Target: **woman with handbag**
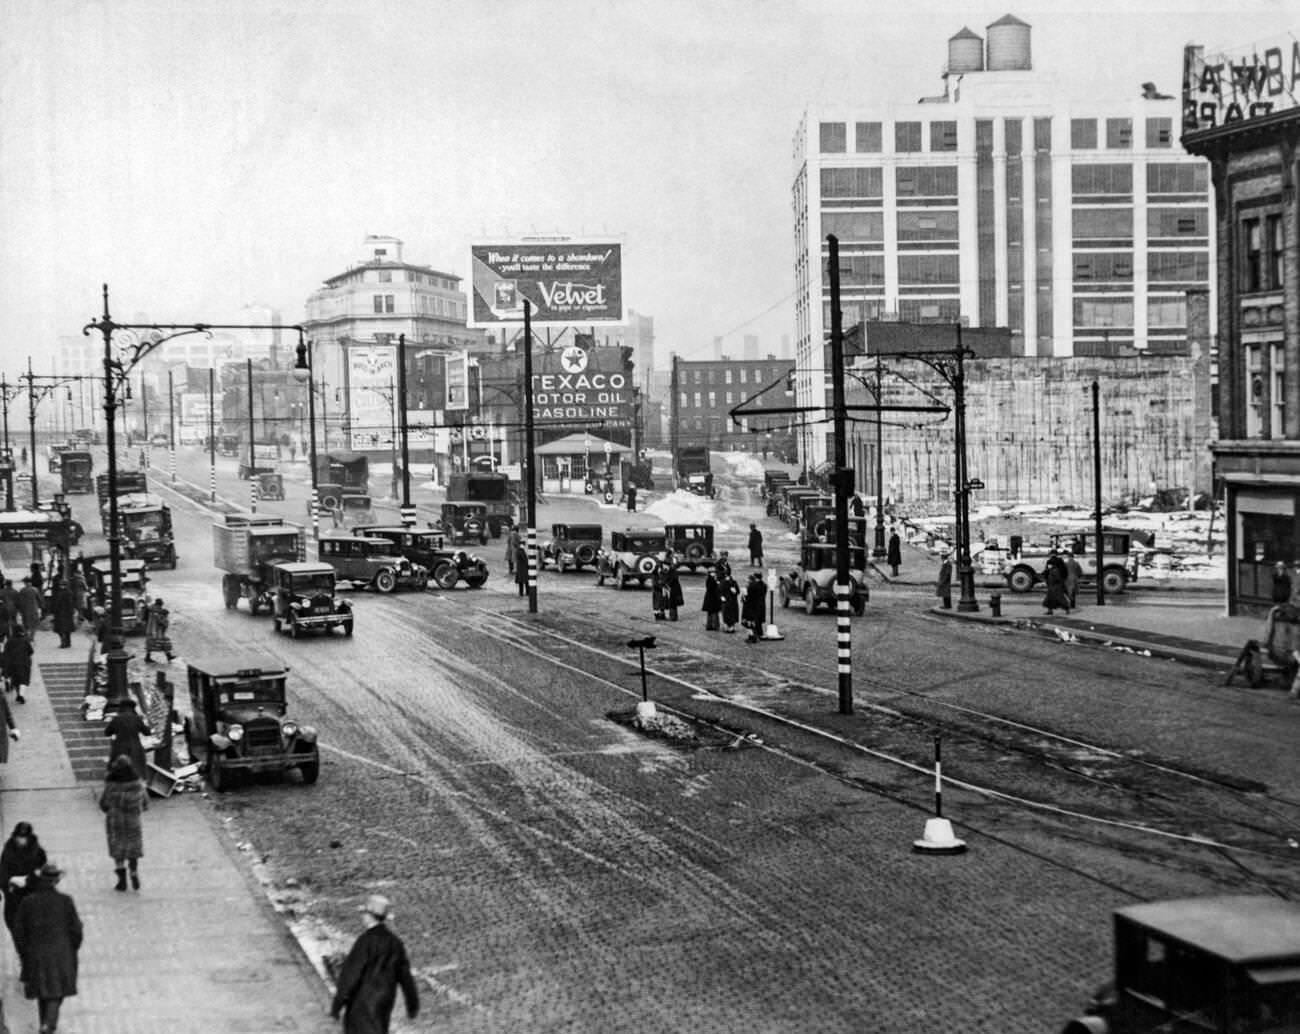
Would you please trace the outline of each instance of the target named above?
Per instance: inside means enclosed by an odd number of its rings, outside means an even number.
[[[148,807],[146,785],[136,776],[131,759],[124,754],[115,757],[109,768],[99,802],[100,808],[106,815],[106,832],[109,855],[113,858],[117,880],[114,890],[123,891],[127,889],[128,869],[131,889],[140,890],[138,862],[143,855],[142,813]]]

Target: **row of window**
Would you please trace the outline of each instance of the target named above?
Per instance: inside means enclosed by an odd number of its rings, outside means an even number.
[[[1077,331],[1092,329],[1107,329],[1111,328],[1129,330],[1134,327],[1135,315],[1134,301],[1130,298],[1076,298],[1074,302],[1074,326]],[[1147,326],[1153,330],[1181,329],[1187,326],[1187,310],[1185,297],[1152,298],[1147,300]]]
[[[451,291],[459,290],[457,283],[446,278],[409,269],[389,269],[374,270],[378,282],[383,283],[400,282],[404,281],[415,284],[423,284],[444,290]],[[365,277],[369,280],[369,270]]]
[[[1209,238],[1209,212],[1203,208],[1154,206],[1147,209],[1146,234],[1148,240],[1176,238]],[[1134,211],[1130,208],[1079,208],[1072,211],[1072,236],[1076,241],[1092,239],[1132,240],[1134,235]]]
[[[719,401],[719,393],[715,391],[702,392],[698,391],[692,392],[680,391],[679,396],[679,407],[683,409],[688,408],[699,409],[703,407],[705,398],[709,408],[717,408]],[[736,405],[750,398],[754,406],[761,409],[765,406],[778,406],[775,398],[769,399],[763,396],[754,397],[742,392],[726,391],[723,395],[723,404],[727,406]],[[782,395],[780,405],[785,406],[785,399]]]
[[[423,314],[446,316],[461,319],[465,318],[464,304],[458,301],[420,294],[415,296],[418,302],[418,311]],[[391,294],[376,294],[371,297],[374,314],[390,314],[395,312],[395,296]]]
[[[824,168],[820,170],[821,197],[827,200],[883,200],[883,170],[880,166],[851,168]],[[956,166],[899,166],[894,171],[896,193],[897,197],[958,198],[958,174]],[[1072,193],[1077,197],[1104,195],[1133,196],[1133,165],[1129,163],[1100,163],[1072,166]],[[1162,163],[1146,165],[1147,195],[1178,194],[1206,196],[1208,191],[1208,166],[1203,163]]]
[[[1152,206],[1146,211],[1146,235],[1148,240],[1184,238],[1209,238],[1209,213],[1205,208]],[[902,242],[958,242],[958,211],[951,209],[897,211],[897,241]],[[1074,208],[1072,236],[1076,240],[1134,240],[1134,210],[1130,208]],[[834,234],[841,243],[884,243],[884,213],[880,211],[825,211],[821,217],[823,235]]]
[[[958,142],[957,122],[949,120],[926,122],[900,121],[893,123],[893,153],[951,152],[957,150]],[[1099,124],[1104,126],[1104,145],[1107,149],[1124,150],[1133,148],[1133,118],[1079,118],[1071,120],[1071,146],[1077,150],[1098,149],[1101,138]],[[852,123],[853,153],[883,153],[884,123],[870,121]],[[819,127],[819,151],[823,154],[849,153],[849,124],[842,122],[820,122]],[[1174,140],[1172,117],[1150,117],[1145,120],[1145,142],[1147,148],[1172,148]],[[1008,140],[1015,126],[1015,145],[1019,148],[1019,120],[1007,120]],[[1046,149],[1050,142],[1043,135],[1035,133],[1036,148]],[[928,136],[929,147],[923,146]]]
[[[1210,257],[1207,251],[1152,251],[1147,254],[1147,283],[1208,283],[1210,276]],[[1073,278],[1076,283],[1088,281],[1099,282],[1132,281],[1134,274],[1132,252],[1085,251],[1073,253]]]
[[[737,374],[736,382],[740,384],[751,383],[755,385],[774,382],[787,374],[789,368],[787,365],[758,368],[741,367],[736,370],[729,368],[723,369],[711,368],[706,370],[694,369],[684,369],[679,372],[683,383],[688,382],[696,385],[721,383],[729,385],[733,383],[733,372]],[[748,378],[752,372],[752,382]]]

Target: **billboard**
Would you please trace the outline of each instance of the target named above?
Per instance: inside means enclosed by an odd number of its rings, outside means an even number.
[[[1202,46],[1185,46],[1182,97],[1183,133],[1192,133],[1261,118],[1300,107],[1296,92],[1300,87],[1300,42],[1291,37],[1280,37],[1275,40],[1254,44],[1238,51],[1207,54]]]
[[[524,301],[531,302],[531,324],[569,325],[602,322],[624,323],[621,258],[621,244],[608,241],[559,238],[549,240],[475,244],[471,246],[472,304],[468,326],[481,328],[524,321]]]
[[[348,446],[356,451],[392,448],[394,417],[393,401],[396,372],[396,347],[392,345],[372,345],[350,345],[347,350],[348,413],[350,417],[351,439]]]
[[[631,378],[622,347],[588,349],[575,344],[535,358],[532,385],[534,420],[543,425],[562,426],[569,422],[602,421],[605,428],[632,427],[633,388]]]

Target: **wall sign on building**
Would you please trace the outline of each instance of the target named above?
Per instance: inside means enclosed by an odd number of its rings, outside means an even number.
[[[1300,41],[1280,36],[1276,41],[1253,45],[1247,50],[1206,54],[1203,46],[1189,45],[1184,50],[1183,100],[1183,131],[1190,133],[1261,118],[1300,106],[1297,96],[1300,85]]]
[[[618,348],[598,348],[590,351],[571,345],[557,352],[540,355],[535,360],[532,380],[534,416],[537,421],[560,426],[567,422],[603,421],[604,428],[632,426],[632,387],[622,350]]]
[[[603,241],[564,238],[535,242],[488,243],[471,245],[472,309],[468,323],[472,328],[523,322],[525,300],[531,303],[531,322],[535,325],[547,324],[566,325],[602,322],[624,323],[621,277],[621,244]]]

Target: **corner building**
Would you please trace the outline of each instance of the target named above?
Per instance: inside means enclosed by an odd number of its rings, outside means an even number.
[[[826,236],[833,233],[840,242],[841,309],[846,330],[863,320],[939,324],[935,333],[953,337],[953,324],[1010,329],[1013,355],[1031,357],[1189,355],[1186,291],[1209,287],[1214,243],[1207,162],[1178,148],[1179,99],[1146,83],[1113,100],[1073,94],[1054,71],[1033,69],[1030,25],[1008,14],[987,27],[985,38],[965,28],[950,38],[940,94],[890,108],[809,111],[795,133],[793,178],[798,406],[825,407],[826,348],[831,322]],[[831,452],[827,434],[812,435],[805,464],[819,467]]]
[[[1212,444],[1216,484],[1226,504],[1228,613],[1233,614],[1271,606],[1271,570],[1276,561],[1287,563],[1296,579],[1300,556],[1300,200],[1296,199],[1300,172],[1300,44],[1293,35],[1280,35],[1275,43],[1264,42],[1241,50],[1208,53],[1204,46],[1188,46],[1184,58],[1182,145],[1192,154],[1208,159],[1214,188],[1218,246],[1216,257],[1219,359],[1219,439]]]

